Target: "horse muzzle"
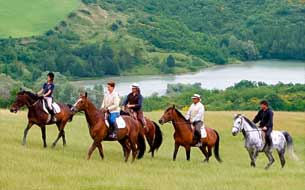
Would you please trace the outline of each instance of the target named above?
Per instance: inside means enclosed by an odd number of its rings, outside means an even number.
[[[78,111],[78,109],[76,107],[72,106],[70,110],[71,110],[73,114],[77,113]]]
[[[18,108],[17,108],[13,106],[10,108],[10,112],[13,113],[17,113],[18,112]]]
[[[163,125],[165,123],[163,119],[161,119],[163,118],[159,119],[158,123],[159,121],[159,124]]]

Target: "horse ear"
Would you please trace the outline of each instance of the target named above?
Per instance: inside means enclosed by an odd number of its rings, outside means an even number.
[[[85,96],[87,99],[88,94],[89,93],[85,92]]]
[[[176,106],[175,105],[174,103],[172,107],[174,110]]]

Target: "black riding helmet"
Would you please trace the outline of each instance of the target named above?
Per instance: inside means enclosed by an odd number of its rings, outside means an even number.
[[[54,79],[54,73],[50,72],[46,75],[50,77],[53,82]]]

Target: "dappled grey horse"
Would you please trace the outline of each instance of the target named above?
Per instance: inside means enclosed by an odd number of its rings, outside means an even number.
[[[284,167],[285,163],[285,152],[286,146],[292,158],[297,159],[297,157],[294,152],[293,147],[293,142],[292,138],[288,132],[284,131],[274,131],[271,133],[272,141],[272,147],[266,146],[265,148],[265,143],[263,139],[263,134],[262,130],[257,127],[254,123],[244,116],[240,114],[237,114],[234,119],[232,131],[233,136],[236,136],[239,132],[243,133],[245,140],[245,147],[249,154],[251,161],[251,166],[255,168],[255,162],[259,152],[264,152],[268,158],[269,162],[265,167],[266,170],[273,164],[274,160],[272,153],[275,148],[278,153],[281,162],[281,166]]]

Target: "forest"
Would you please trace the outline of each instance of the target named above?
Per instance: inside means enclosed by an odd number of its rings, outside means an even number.
[[[265,0],[173,0],[83,0],[83,4],[79,9],[72,12],[62,21],[42,35],[19,38],[6,38],[0,40],[0,72],[10,76],[14,79],[22,81],[27,85],[32,85],[33,81],[39,77],[41,73],[48,70],[61,73],[70,79],[100,77],[107,75],[127,75],[173,73],[193,71],[215,64],[228,64],[240,61],[260,59],[288,59],[305,60],[305,5],[303,0],[281,0],[277,1]]]

